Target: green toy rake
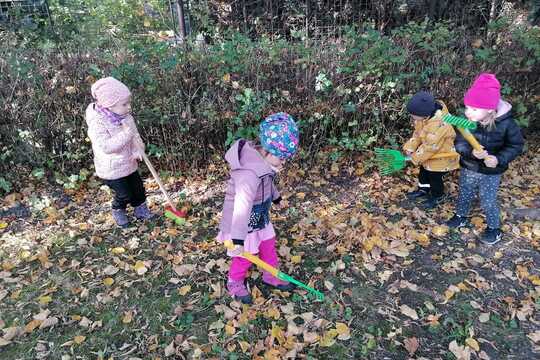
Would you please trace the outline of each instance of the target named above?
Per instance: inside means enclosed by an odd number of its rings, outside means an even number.
[[[475,150],[480,151],[484,150],[483,146],[478,142],[470,130],[475,130],[477,126],[477,123],[464,118],[449,114],[443,114],[440,110],[434,115],[441,118],[445,122],[456,127],[458,130],[466,140]]]
[[[400,151],[392,149],[375,148],[376,162],[383,176],[390,175],[403,169],[406,165],[407,161],[411,161],[411,157],[403,155]],[[431,159],[436,159],[456,156],[456,152],[445,152],[443,153],[436,154],[429,158]]]

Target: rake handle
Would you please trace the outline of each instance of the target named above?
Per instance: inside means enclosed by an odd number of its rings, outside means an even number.
[[[469,130],[458,127],[457,129],[465,139],[473,148],[474,149],[478,151],[483,151],[484,149],[483,147]]]
[[[158,185],[162,193],[165,197],[169,206],[173,209],[171,210],[177,211],[177,210],[172,201],[172,200],[165,189],[161,180],[157,172],[150,161],[147,155],[143,152],[142,156],[145,163],[152,174]]]

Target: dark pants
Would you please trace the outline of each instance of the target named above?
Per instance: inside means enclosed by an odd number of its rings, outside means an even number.
[[[444,187],[443,178],[446,172],[436,172],[427,170],[421,166],[419,176],[419,188],[428,192],[431,196],[435,197],[439,197],[444,195]]]
[[[104,180],[105,184],[113,190],[114,194],[114,198],[112,204],[112,209],[126,209],[127,205],[131,204],[134,208],[142,204],[146,201],[145,189],[141,178],[138,172],[136,170],[135,172],[125,177],[114,180]]]

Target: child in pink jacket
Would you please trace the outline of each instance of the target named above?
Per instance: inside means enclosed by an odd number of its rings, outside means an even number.
[[[281,199],[280,195],[274,184],[274,178],[286,161],[294,155],[298,148],[299,134],[298,128],[291,116],[285,113],[278,113],[269,116],[260,124],[260,146],[244,139],[237,140],[227,152],[225,157],[230,167],[230,175],[224,201],[220,231],[217,238],[220,242],[231,240],[237,246],[233,251],[229,250],[228,255],[232,257],[227,286],[229,293],[236,299],[247,304],[252,303],[252,298],[245,285],[245,278],[252,263],[238,255],[244,251],[258,255],[264,261],[275,267],[279,266],[276,248],[276,235],[269,216],[269,211],[272,203],[278,203]],[[294,285],[275,278],[269,273],[263,271],[263,282],[284,291],[289,291],[293,289]]]
[[[147,207],[145,191],[142,180],[137,170],[144,151],[144,144],[140,136],[131,113],[131,94],[126,85],[112,77],[107,77],[99,80],[92,85],[91,92],[95,102],[90,104],[86,110],[86,120],[88,127],[88,135],[92,143],[96,174],[114,191],[114,198],[112,204],[112,215],[117,225],[125,229],[129,224],[126,208],[129,203],[134,207],[134,215],[141,220],[150,219],[154,217]]]

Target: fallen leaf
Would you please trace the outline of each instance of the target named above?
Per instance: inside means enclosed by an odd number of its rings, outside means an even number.
[[[526,336],[534,342],[536,343],[540,342],[540,330],[539,330],[530,333]]]
[[[103,271],[104,274],[107,275],[112,275],[116,274],[119,270],[118,268],[112,265],[108,265]]]
[[[114,283],[114,279],[113,279],[109,277],[103,280],[103,284],[106,286],[110,286]]]
[[[142,261],[137,261],[133,267],[133,268],[139,276],[140,275],[144,275],[148,270],[148,269]]]
[[[86,337],[87,336],[77,335],[79,336],[75,336],[73,341],[77,344],[80,344],[85,341]]]
[[[25,326],[25,329],[24,329],[26,333],[30,333],[36,328],[40,326],[43,321],[41,320],[35,320],[35,319],[31,321]]]
[[[336,322],[336,330],[338,334],[337,338],[340,340],[349,340],[350,338],[350,330],[348,326],[344,323],[342,323],[338,322],[337,324]]]
[[[407,351],[408,351],[410,356],[413,356],[414,354],[417,350],[419,346],[419,342],[417,338],[415,337],[411,337],[413,338],[406,338],[404,341],[404,346]]]
[[[433,234],[439,237],[443,237],[443,236],[447,235],[447,234],[449,230],[448,226],[444,225],[445,226],[435,226],[432,231]]]
[[[413,319],[414,320],[418,320],[419,318],[416,311],[408,306],[406,305],[401,305],[400,308],[401,313]]]
[[[456,339],[449,344],[449,349],[454,355],[457,359],[458,360],[470,360],[470,349],[467,347],[458,345]]]
[[[166,357],[169,357],[175,354],[176,352],[176,350],[174,346],[174,341],[172,341],[166,348],[165,346],[164,353]]]
[[[323,336],[319,342],[319,345],[323,347],[329,347],[335,344],[335,339],[338,334],[336,330],[334,329],[328,330],[330,331],[325,332]]]
[[[125,253],[125,249],[122,247],[116,247],[112,249],[111,248],[111,252],[116,255],[122,254]]]
[[[47,295],[48,296],[42,296],[38,298],[39,303],[42,305],[46,305],[52,301],[52,297]]]
[[[479,321],[482,323],[485,323],[489,321],[490,319],[490,313],[481,313],[479,317]]]
[[[46,319],[41,323],[40,328],[41,329],[42,329],[54,326],[54,325],[58,324],[59,320],[59,319],[55,317],[51,317]]]
[[[236,332],[236,330],[234,326],[227,324],[225,327],[225,331],[227,335],[231,336],[235,334]]]
[[[469,347],[476,351],[479,351],[480,349],[478,342],[473,338],[467,338],[465,342]]]
[[[313,332],[308,332],[306,331],[302,333],[304,342],[308,343],[312,343],[316,342],[319,338],[319,336],[317,333]]]
[[[125,311],[123,318],[122,317],[122,321],[124,324],[128,324],[131,323],[133,318],[133,314],[132,311],[127,311],[126,313]]]
[[[182,296],[186,296],[185,295],[190,292],[191,288],[191,286],[190,285],[186,285],[178,289],[178,293]]]
[[[333,283],[329,282],[331,281],[325,280],[324,283],[325,287],[330,291],[332,291],[334,287]]]
[[[291,256],[291,262],[295,264],[299,264],[301,261],[301,256],[299,255],[294,255],[296,256]]]

